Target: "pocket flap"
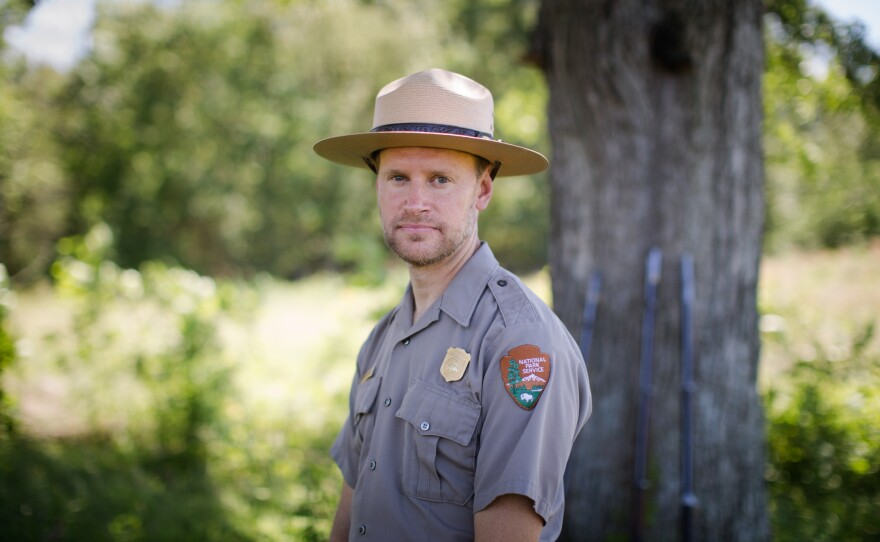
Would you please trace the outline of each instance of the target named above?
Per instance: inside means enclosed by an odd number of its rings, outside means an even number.
[[[482,406],[467,398],[461,397],[440,387],[419,380],[406,394],[396,416],[410,423],[418,434],[442,437],[464,446],[468,444],[473,437]]]
[[[380,388],[381,377],[373,377],[360,384],[357,388],[355,396],[354,407],[354,412],[357,416],[371,412]]]

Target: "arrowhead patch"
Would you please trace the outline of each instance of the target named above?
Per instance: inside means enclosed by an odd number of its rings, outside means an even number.
[[[526,410],[530,410],[534,408],[550,379],[551,364],[549,355],[542,352],[538,346],[526,344],[518,346],[510,350],[506,356],[502,357],[500,365],[501,375],[507,391],[517,405]]]

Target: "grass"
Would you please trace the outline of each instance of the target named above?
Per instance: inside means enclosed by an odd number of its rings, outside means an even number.
[[[759,306],[761,311],[762,353],[759,381],[761,389],[766,390],[776,378],[781,377],[798,361],[812,361],[823,357],[833,361],[841,361],[852,355],[853,346],[861,340],[869,329],[880,329],[880,241],[871,245],[841,249],[834,251],[796,252],[763,259],[759,289]],[[873,336],[866,345],[865,354],[876,357],[880,352],[880,337]]]

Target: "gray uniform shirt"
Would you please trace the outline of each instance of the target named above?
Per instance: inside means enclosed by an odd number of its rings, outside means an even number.
[[[588,377],[578,346],[552,311],[515,276],[501,268],[488,246],[483,244],[419,321],[412,323],[413,301],[409,287],[400,304],[379,321],[359,353],[349,401],[350,413],[331,450],[347,484],[355,489],[352,503],[350,540],[415,541],[462,541],[474,538],[473,516],[502,494],[520,494],[531,498],[545,523],[540,540],[555,540],[560,532],[564,507],[563,474],[574,440],[592,411]]]

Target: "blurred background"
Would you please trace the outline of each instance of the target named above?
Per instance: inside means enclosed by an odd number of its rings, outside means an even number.
[[[423,68],[443,67],[470,75],[494,90],[498,137],[547,152],[545,84],[539,71],[523,62],[539,0],[458,0],[415,2],[400,0],[46,0],[0,0],[0,477],[0,535],[7,540],[325,540],[342,480],[327,452],[346,414],[348,389],[358,347],[377,317],[396,304],[408,279],[383,246],[369,174],[320,161],[310,148],[318,138],[368,129],[375,93],[384,83]],[[880,347],[875,334],[880,304],[880,37],[880,4],[773,0],[766,2],[764,104],[767,217],[760,288],[762,351],[760,385],[767,413],[767,477],[776,540],[858,540],[880,536]],[[482,233],[503,265],[521,274],[551,304],[545,240],[549,230],[547,179],[540,176],[506,179],[483,218]]]

